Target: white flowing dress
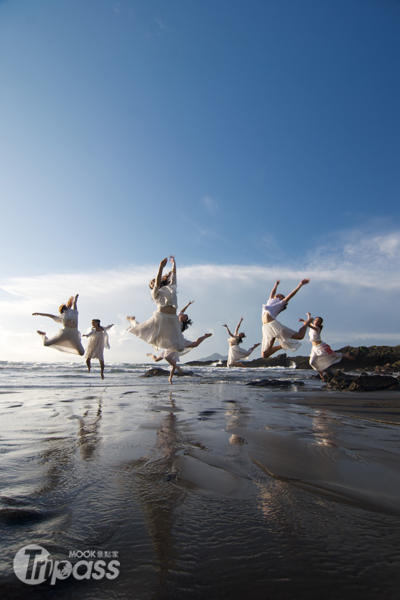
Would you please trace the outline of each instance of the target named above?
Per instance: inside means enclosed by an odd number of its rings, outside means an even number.
[[[78,324],[78,311],[74,309],[70,308],[59,316],[55,316],[51,317],[54,321],[63,325],[63,327],[56,335],[49,339],[46,335],[42,335],[44,346],[53,347],[58,350],[63,352],[81,355],[82,357],[85,351],[81,342],[81,335],[77,328]],[[76,324],[76,327],[69,327],[65,325],[69,320]]]
[[[94,327],[88,335],[88,343],[85,354],[85,359],[97,359],[102,362],[104,362],[104,348],[110,349],[109,338],[107,331],[114,325],[108,325],[110,326],[103,327],[101,331],[97,331]]]
[[[269,301],[262,306],[262,318],[264,313],[268,313],[274,320],[268,323],[262,325],[262,351],[266,350],[266,349],[274,338],[284,349],[295,351],[302,345],[300,341],[292,339],[292,335],[298,333],[276,320],[276,316],[283,310],[286,308],[287,303],[276,298],[267,300]]]
[[[241,347],[237,344],[237,340],[236,335],[232,337],[228,338],[229,346],[229,352],[227,362],[227,367],[232,367],[237,362],[241,360],[246,359],[249,357],[253,350],[247,350]]]
[[[342,359],[343,355],[342,353],[333,351],[328,344],[321,341],[321,329],[317,327],[318,331],[310,328],[309,332],[310,342],[318,342],[318,346],[313,344],[309,361],[310,365],[314,370],[321,371],[326,369],[330,366],[337,363]]]
[[[131,319],[131,324],[127,330],[151,345],[157,350],[174,350],[177,352],[183,352],[188,342],[183,336],[178,315],[161,312],[160,308],[171,306],[177,309],[177,292],[176,277],[173,273],[171,284],[161,287],[155,286],[151,292],[152,297],[158,308],[148,320],[140,323],[135,319]]]

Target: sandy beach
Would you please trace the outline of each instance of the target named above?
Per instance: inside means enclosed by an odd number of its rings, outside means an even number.
[[[58,598],[179,599],[307,599],[396,599],[400,582],[400,465],[399,434],[400,394],[396,392],[357,394],[324,391],[313,381],[281,391],[248,387],[232,374],[232,378],[213,382],[200,378],[179,378],[172,387],[163,379],[144,380],[132,375],[132,382],[119,385],[111,378],[100,384],[96,373],[73,387],[36,386],[1,390],[0,401],[1,422],[2,486],[0,509],[2,599],[47,598],[56,591]],[[48,551],[42,583],[20,580],[12,564],[19,550],[34,544]]]

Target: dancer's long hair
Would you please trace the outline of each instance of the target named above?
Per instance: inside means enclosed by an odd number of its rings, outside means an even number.
[[[68,300],[66,304],[64,304],[60,305],[59,309],[58,309],[60,313],[61,314],[71,308],[73,304],[74,298],[72,295]]]
[[[320,323],[319,327],[321,331],[323,327],[322,322],[323,324],[323,318],[321,317],[315,317],[314,321],[315,323],[315,319],[320,319],[321,321],[321,325]]]
[[[188,318],[186,321],[181,322],[181,331],[184,332],[189,326],[193,324],[192,320]]]

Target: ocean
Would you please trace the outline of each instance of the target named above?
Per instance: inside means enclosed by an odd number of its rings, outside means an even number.
[[[165,377],[143,378],[144,372],[155,365],[106,364],[105,379],[101,381],[96,360],[89,375],[83,363],[15,363],[0,362],[1,466],[0,527],[0,580],[3,599],[47,598],[56,592],[59,599],[211,599],[336,600],[398,599],[400,579],[400,503],[399,394],[342,394],[325,391],[313,372],[282,368],[228,369],[215,366],[190,367],[193,375],[174,379],[172,386]],[[250,381],[264,378],[292,382],[283,387],[260,388],[244,385]]]

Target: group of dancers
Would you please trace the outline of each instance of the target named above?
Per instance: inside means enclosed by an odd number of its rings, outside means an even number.
[[[164,275],[164,270],[169,260],[165,257],[160,263],[156,277],[150,281],[151,295],[157,307],[152,316],[146,321],[139,323],[134,316],[128,316],[129,326],[127,330],[152,346],[159,354],[147,353],[156,363],[164,358],[171,366],[169,380],[171,384],[175,371],[182,374],[179,364],[180,357],[199,345],[213,334],[207,333],[193,341],[186,339],[183,333],[192,322],[186,313],[187,308],[194,302],[190,301],[179,313],[177,295],[177,269],[175,257],[170,256],[172,269]],[[262,306],[262,332],[261,357],[267,358],[281,349],[296,351],[300,346],[308,329],[312,346],[310,364],[313,369],[317,370],[323,380],[325,369],[345,358],[353,359],[351,355],[333,351],[328,344],[322,342],[321,335],[323,318],[317,316],[313,321],[309,312],[306,319],[299,319],[303,324],[297,332],[277,321],[277,316],[286,309],[289,302],[303,286],[309,283],[310,279],[303,279],[293,291],[286,296],[277,292],[280,280],[275,283],[267,303]],[[104,348],[109,348],[108,331],[113,325],[102,327],[99,319],[93,319],[91,332],[82,336],[88,338],[87,351],[83,348],[78,325],[77,294],[59,307],[60,316],[46,313],[33,313],[34,316],[43,316],[51,318],[62,325],[62,329],[56,335],[49,339],[43,331],[36,332],[42,337],[44,345],[63,351],[85,356],[88,370],[91,371],[91,359],[95,358],[99,360],[102,380],[104,376]],[[260,343],[256,343],[248,351],[240,347],[245,335],[240,329],[243,320],[242,316],[233,335],[225,323],[229,336],[229,353],[227,363],[227,367],[241,367],[245,366],[241,361],[248,358]]]

